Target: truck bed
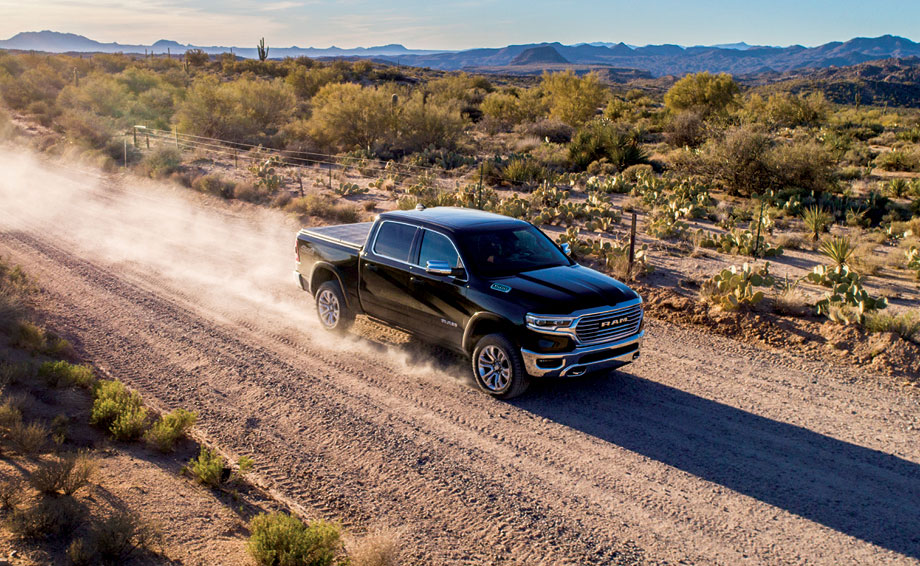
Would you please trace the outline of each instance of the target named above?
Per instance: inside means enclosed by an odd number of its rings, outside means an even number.
[[[369,232],[374,222],[359,223],[336,225],[302,229],[301,233],[317,238],[334,242],[358,249],[362,247],[366,241]]]

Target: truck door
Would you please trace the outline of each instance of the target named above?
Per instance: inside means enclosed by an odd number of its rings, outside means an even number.
[[[365,251],[361,262],[360,298],[364,311],[369,315],[398,326],[406,327],[408,316],[406,304],[410,297],[409,278],[409,259],[418,230],[416,226],[394,221],[383,221],[378,228],[373,240]]]
[[[446,345],[457,347],[461,342],[465,322],[469,315],[468,303],[464,293],[466,287],[467,277],[462,261],[456,248],[447,235],[424,228],[420,229],[417,256],[411,269],[410,284],[411,300],[406,304],[410,308],[408,329],[431,338]],[[426,273],[427,261],[443,261],[456,270],[453,275],[439,275]]]

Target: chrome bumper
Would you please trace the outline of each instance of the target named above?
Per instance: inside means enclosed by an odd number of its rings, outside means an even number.
[[[645,333],[643,329],[637,334],[619,341],[578,348],[570,352],[558,353],[543,353],[535,352],[525,349],[521,350],[526,370],[528,374],[534,377],[573,377],[600,370],[611,370],[633,361],[639,357],[639,348]]]
[[[301,275],[296,269],[293,273],[293,276],[296,283],[302,290],[307,290],[304,283],[305,283]]]

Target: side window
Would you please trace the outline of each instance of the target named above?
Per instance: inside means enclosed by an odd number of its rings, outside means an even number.
[[[463,268],[459,256],[451,241],[445,236],[439,233],[428,230],[424,230],[421,244],[419,252],[419,265],[424,268],[429,260],[446,261],[451,267],[458,268]]]
[[[410,250],[417,227],[393,222],[384,222],[379,229],[375,241],[373,250],[375,254],[402,261],[408,262]]]

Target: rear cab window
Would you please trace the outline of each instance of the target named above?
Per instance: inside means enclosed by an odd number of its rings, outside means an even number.
[[[384,221],[379,228],[374,242],[373,251],[376,255],[387,258],[408,263],[412,244],[418,227],[390,221]]]

